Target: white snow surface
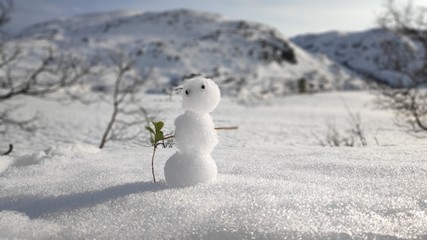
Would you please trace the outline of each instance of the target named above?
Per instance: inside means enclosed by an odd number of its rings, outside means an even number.
[[[172,148],[158,149],[155,161],[156,175],[160,182],[152,183],[150,162],[152,151],[151,147],[122,142],[109,142],[102,151],[95,147],[111,112],[107,105],[89,106],[74,104],[66,106],[43,100],[24,99],[27,108],[46,113],[44,121],[46,126],[33,135],[11,133],[4,138],[15,143],[15,150],[9,157],[0,157],[0,239],[11,239],[214,239],[368,239],[427,238],[427,154],[425,139],[415,139],[393,126],[392,113],[376,109],[372,104],[373,96],[364,92],[350,92],[295,96],[272,101],[268,104],[254,107],[247,107],[236,104],[232,99],[224,98],[212,114],[216,126],[240,125],[238,130],[219,132],[220,143],[211,154],[219,169],[216,182],[184,188],[169,188],[164,181],[163,169],[165,162],[176,150]],[[325,119],[334,117],[338,125],[346,125],[346,115],[342,100],[361,115],[369,145],[365,147],[348,147],[332,148],[318,146],[313,133],[321,134],[325,127]],[[157,106],[164,111],[158,117],[166,122],[165,128],[172,128],[174,119],[179,113],[181,99],[147,95],[145,103]],[[7,145],[2,141],[0,146],[3,150]]]

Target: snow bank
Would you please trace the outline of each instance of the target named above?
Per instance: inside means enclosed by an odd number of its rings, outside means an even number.
[[[83,144],[79,143],[73,143],[75,144],[61,145],[55,146],[47,149],[43,151],[35,152],[28,154],[21,155],[15,156],[0,156],[0,174],[5,171],[10,167],[21,167],[38,164],[42,162],[42,161],[46,159],[50,159],[56,156],[62,157],[71,156],[76,154],[87,153],[96,153],[100,151],[100,149],[93,146]]]
[[[425,151],[419,149],[374,147],[359,149],[301,148],[289,146],[286,150],[270,151],[231,149],[215,151],[214,156],[218,164],[219,174],[216,183],[178,189],[167,187],[164,181],[152,184],[149,162],[151,152],[149,148],[131,151],[104,150],[96,154],[85,154],[55,157],[41,165],[6,172],[0,179],[0,210],[3,222],[8,222],[2,236],[8,238],[27,238],[30,231],[36,240],[51,236],[58,238],[92,238],[105,239],[116,237],[128,239],[220,239],[349,238],[384,238],[388,237],[407,238],[422,238],[427,236],[427,184]],[[158,153],[155,166],[157,178],[164,179],[161,168],[174,149],[161,149]],[[46,235],[46,231],[43,224],[53,229],[52,235]],[[29,230],[15,231],[11,229],[22,229],[21,224],[30,226]]]
[[[0,156],[0,173],[1,173],[7,169],[12,163],[13,162],[13,158],[6,156]]]
[[[55,146],[50,148],[45,151],[48,156],[69,156],[78,153],[96,153],[100,151],[100,149],[94,146],[90,145],[88,145],[76,142],[76,143],[65,145],[61,145]]]
[[[24,214],[18,212],[6,211],[2,211],[0,214],[0,239],[50,239],[57,238],[58,234],[61,230],[61,226],[57,224],[48,221],[42,220],[32,220]]]

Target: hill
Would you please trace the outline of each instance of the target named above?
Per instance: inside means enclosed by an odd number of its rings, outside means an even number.
[[[404,72],[409,73],[417,71],[424,67],[425,58],[423,45],[409,36],[401,36],[379,29],[371,29],[371,30],[356,32],[339,32],[335,31],[319,34],[310,34],[297,36],[291,39],[296,45],[313,54],[323,55],[352,71],[372,79],[395,87],[404,86],[411,84],[413,80]]]
[[[141,72],[151,69],[152,74],[150,87],[152,91],[166,91],[179,84],[189,74],[197,73],[212,77],[219,83],[223,92],[231,96],[254,94],[261,96],[266,95],[281,95],[302,91],[317,91],[362,88],[364,84],[360,77],[326,58],[316,57],[298,47],[275,29],[263,24],[239,20],[231,20],[215,14],[185,10],[173,10],[164,12],[152,12],[138,13],[121,11],[117,12],[86,14],[73,17],[57,19],[33,25],[20,33],[18,39],[22,41],[48,41],[60,49],[83,55],[103,55],[114,49],[123,49],[135,55],[137,69]]]

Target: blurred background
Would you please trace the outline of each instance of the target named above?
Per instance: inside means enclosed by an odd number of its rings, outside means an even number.
[[[308,0],[228,1],[111,1],[2,0],[0,6],[1,41],[0,48],[0,130],[2,134],[2,149],[13,142],[29,144],[30,140],[44,138],[43,142],[69,141],[100,142],[100,149],[110,140],[139,142],[138,138],[152,119],[173,119],[179,87],[186,79],[199,75],[211,78],[220,86],[223,97],[238,107],[285,105],[287,97],[303,96],[294,101],[303,103],[317,94],[333,94],[325,103],[340,102],[339,107],[350,120],[350,127],[334,140],[328,139],[338,127],[328,124],[309,126],[311,130],[326,126],[326,140],[314,140],[322,145],[337,145],[348,144],[346,138],[353,138],[353,145],[367,145],[361,126],[359,110],[353,108],[352,103],[362,106],[367,98],[379,109],[387,110],[396,115],[395,122],[409,132],[423,135],[427,130],[426,115],[426,46],[425,1],[367,1]],[[69,136],[72,129],[82,130],[74,137]],[[77,123],[57,123],[64,118]],[[89,121],[87,115],[97,116]],[[290,128],[288,123],[279,129]],[[338,99],[333,93],[342,93]],[[223,119],[225,124],[231,120]]]
[[[148,1],[128,0],[124,1],[98,0],[88,2],[83,0],[75,1],[67,0],[63,1],[43,0],[28,1],[16,0],[10,23],[5,28],[11,31],[16,32],[36,23],[62,17],[70,17],[81,14],[122,10],[138,12],[151,11],[161,11],[177,9],[189,9],[220,14],[230,19],[237,19],[261,22],[276,28],[287,36],[294,36],[298,34],[320,32],[334,30],[350,31],[355,30],[364,30],[376,26],[376,17],[381,12],[384,1],[380,0],[368,1],[346,1],[330,0],[320,1],[306,0],[302,1],[284,0],[252,1],[199,1],[195,0],[173,1],[162,0],[158,1]]]

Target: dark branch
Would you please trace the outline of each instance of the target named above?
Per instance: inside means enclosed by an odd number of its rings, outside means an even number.
[[[2,27],[7,23],[10,21],[10,15],[13,9],[14,5],[13,0],[1,0],[0,3],[0,27]]]
[[[9,144],[9,149],[5,152],[0,155],[4,156],[9,155],[13,150],[13,144]]]

